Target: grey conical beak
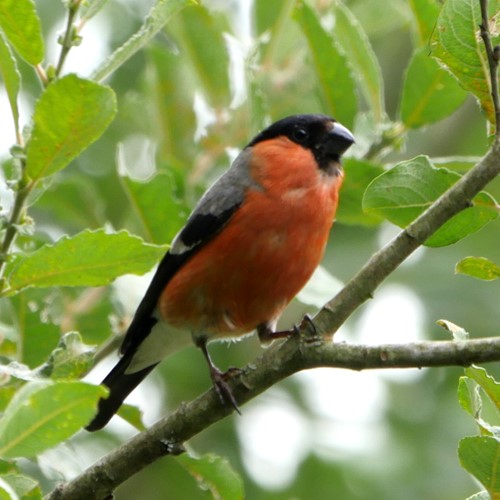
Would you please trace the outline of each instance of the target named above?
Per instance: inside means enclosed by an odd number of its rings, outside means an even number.
[[[355,141],[353,134],[345,127],[338,122],[334,122],[332,128],[330,132],[330,139],[328,142],[328,146],[329,152],[341,156]]]

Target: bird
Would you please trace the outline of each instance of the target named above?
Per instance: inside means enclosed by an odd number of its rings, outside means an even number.
[[[167,356],[193,343],[201,350],[208,365],[212,382],[222,402],[239,409],[226,381],[226,375],[217,368],[210,357],[207,345],[210,341],[236,339],[255,331],[263,344],[292,334],[297,328],[276,332],[277,322],[284,309],[304,286],[322,259],[335,217],[343,175],[341,157],[355,141],[351,132],[332,117],[321,114],[300,114],[282,118],[261,131],[244,147],[229,167],[203,195],[159,264],[150,284],[133,317],[120,348],[121,358],[101,383],[109,389],[108,396],[99,400],[96,414],[86,428],[89,432],[103,428],[117,411],[130,392]]]

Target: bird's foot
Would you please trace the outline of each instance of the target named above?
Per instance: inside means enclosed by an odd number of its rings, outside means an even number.
[[[214,388],[220,400],[224,406],[232,406],[241,416],[241,412],[235,398],[229,385],[228,380],[237,374],[241,373],[241,370],[234,368],[229,368],[228,372],[223,372],[217,368],[217,367],[213,362],[208,351],[207,344],[207,337],[200,337],[196,342],[197,345],[201,350],[207,362]]]
[[[277,339],[281,339],[299,335],[301,330],[307,327],[311,329],[314,336],[317,335],[317,330],[309,314],[305,314],[304,317],[299,325],[295,325],[290,329],[286,330],[274,331],[268,324],[264,323],[257,327],[257,332],[261,343],[265,344]]]
[[[310,315],[306,313],[303,318],[300,324],[300,326],[296,326],[294,327],[298,329],[298,331],[302,330],[306,330],[309,329],[308,334],[312,337],[316,337],[318,336],[318,332],[317,328],[312,319]]]
[[[232,377],[241,373],[241,370],[237,368],[229,368],[228,372],[223,372],[220,370],[212,363],[210,366],[210,373],[215,390],[221,402],[225,406],[232,406],[237,413],[241,415],[241,412],[234,396],[228,382]]]

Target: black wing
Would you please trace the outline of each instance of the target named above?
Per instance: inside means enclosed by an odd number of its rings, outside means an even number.
[[[252,186],[258,188],[250,177],[248,163],[251,153],[247,148],[236,159],[229,170],[217,180],[201,199],[189,218],[186,224],[173,241],[172,246],[161,261],[144,297],[140,303],[127,332],[120,350],[122,354],[129,352],[133,353],[147,336],[158,320],[154,315],[156,305],[163,290],[173,276],[189,259],[193,255],[209,241],[225,226],[242,203],[247,189]]]
[[[128,329],[119,352],[123,354],[130,350],[135,351],[149,333],[158,320],[153,314],[160,296],[166,285],[187,260],[201,248],[222,229],[240,205],[235,205],[217,216],[199,214],[191,216],[183,230],[179,233],[178,237],[187,248],[184,252],[178,254],[168,251],[162,259],[152,280],[144,296],[137,309],[133,319]]]

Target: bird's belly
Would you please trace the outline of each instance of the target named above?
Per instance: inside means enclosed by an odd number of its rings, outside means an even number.
[[[310,214],[304,212],[296,213],[264,207],[262,216],[247,202],[248,210],[240,210],[231,220],[221,233],[203,247],[179,270],[166,287],[160,299],[159,308],[164,320],[176,326],[190,329],[194,334],[203,334],[210,337],[239,336],[252,330],[260,324],[274,321],[307,281],[322,258],[333,217],[333,207],[327,207],[329,217],[316,207]]]

